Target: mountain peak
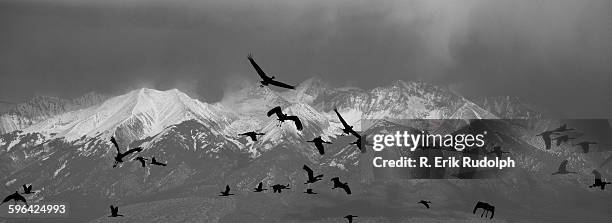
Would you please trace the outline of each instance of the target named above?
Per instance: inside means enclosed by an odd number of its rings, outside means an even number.
[[[221,113],[215,107],[191,98],[184,93],[176,89],[164,91],[146,88],[140,88],[118,96],[110,98],[99,105],[55,116],[27,128],[27,132],[40,132],[52,134],[58,137],[64,137],[69,140],[79,138],[83,136],[94,136],[100,134],[113,134],[123,138],[128,138],[133,140],[148,136],[152,136],[168,126],[192,119],[201,120],[206,123],[212,120],[217,120]]]

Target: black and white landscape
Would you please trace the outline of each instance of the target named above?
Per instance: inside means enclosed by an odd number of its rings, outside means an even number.
[[[513,97],[484,99],[480,102],[473,102],[439,87],[425,83],[397,81],[390,85],[367,91],[355,88],[330,88],[320,79],[310,79],[298,85],[297,89],[278,92],[254,85],[233,93],[230,99],[221,103],[208,103],[193,99],[179,90],[161,91],[143,88],[116,96],[87,95],[75,100],[40,97],[18,105],[2,116],[2,132],[0,146],[3,192],[7,194],[22,184],[33,184],[37,193],[26,197],[32,201],[67,201],[71,206],[70,219],[76,221],[115,222],[341,222],[344,213],[357,213],[361,222],[443,221],[470,222],[480,219],[469,212],[477,200],[486,200],[496,205],[495,222],[543,222],[604,221],[609,218],[610,190],[595,190],[587,187],[592,181],[591,170],[599,167],[609,153],[605,146],[596,147],[594,152],[584,154],[576,147],[569,144],[545,150],[539,132],[559,126],[563,123],[545,118],[519,130],[524,134],[513,136],[522,148],[507,148],[518,162],[516,169],[498,179],[464,180],[459,179],[425,180],[391,177],[372,169],[370,153],[363,154],[350,143],[353,139],[341,135],[341,125],[332,109],[336,107],[359,132],[362,119],[406,118],[453,119],[540,118],[544,116]],[[127,148],[144,147],[139,156],[163,157],[168,167],[148,166],[143,169],[138,161],[127,161],[118,168],[111,168],[116,151],[108,139],[113,135]],[[285,123],[279,128],[276,118],[264,116],[267,110],[278,105],[284,106],[286,113],[298,115],[304,124],[304,130],[299,133],[291,123]],[[306,195],[304,164],[327,177],[309,187],[319,194],[313,196]],[[293,188],[282,193],[251,193],[260,181],[268,187],[274,184],[290,184]],[[342,180],[350,183],[353,194],[349,196],[340,191],[332,190],[328,180],[333,176],[340,176]],[[326,155],[320,156],[312,144],[305,142],[319,135],[335,143],[326,147]],[[551,175],[565,158],[569,160],[569,169],[579,172],[574,175]],[[606,119],[589,124],[608,130],[596,140],[609,140],[610,127]],[[125,217],[107,218],[109,203],[121,206],[120,212]],[[250,131],[266,133],[255,142],[238,134]],[[433,202],[431,209],[423,209],[415,202],[425,197]],[[219,197],[217,192],[230,185],[235,196]],[[599,169],[604,177],[612,174],[611,164]]]
[[[609,222],[612,217],[612,185],[605,186],[612,176],[612,0],[599,0],[225,0],[0,0],[0,198],[9,197],[0,206],[0,222],[336,222]],[[373,152],[367,137],[391,130],[419,130],[411,122],[439,127],[423,131],[490,133],[485,136],[486,148],[465,150],[422,148],[413,151],[390,148]],[[372,160],[379,155],[385,159],[427,157],[513,158],[517,167],[502,170],[403,168],[373,168]],[[7,207],[24,199],[30,204],[68,204],[68,216],[26,218],[8,214]]]

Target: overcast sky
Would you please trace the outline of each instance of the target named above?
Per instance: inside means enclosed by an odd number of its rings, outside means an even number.
[[[245,57],[251,51],[264,70],[289,83],[297,83],[316,75],[336,86],[355,86],[367,89],[388,84],[395,80],[424,80],[450,86],[468,98],[480,96],[512,95],[525,97],[552,110],[574,117],[610,116],[612,110],[612,0],[523,0],[501,1],[479,0],[418,1],[312,0],[305,1],[267,0],[262,1],[240,0],[201,1],[189,0],[71,0],[0,1],[0,101],[20,101],[35,95],[49,95],[70,98],[92,91],[115,93],[138,87],[162,89],[178,88],[207,102],[219,101],[227,82],[237,77],[255,80],[256,76]]]

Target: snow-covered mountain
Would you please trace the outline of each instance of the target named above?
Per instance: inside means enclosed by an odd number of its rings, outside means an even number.
[[[160,91],[142,88],[104,101],[81,109],[67,111],[59,114],[49,115],[50,117],[26,127],[19,129],[25,133],[39,133],[54,138],[64,137],[68,142],[83,137],[107,137],[113,134],[121,138],[129,139],[131,141],[155,135],[167,127],[184,121],[193,119],[213,125],[219,130],[227,121],[222,112],[216,107],[191,98],[178,90]],[[54,112],[43,113],[49,114],[58,113]]]
[[[47,96],[37,96],[23,103],[12,105],[4,112],[0,113],[0,134],[11,132],[16,130],[20,130],[59,114],[62,114],[67,112],[89,107],[97,105],[107,99],[108,96],[95,93],[92,92],[75,99],[70,100]]]
[[[560,126],[560,121],[539,121],[528,126],[512,126],[512,134],[503,136],[517,148],[508,148],[519,161],[520,168],[501,179],[464,181],[448,180],[435,182],[424,180],[412,181],[388,176],[406,173],[386,173],[371,168],[372,151],[362,154],[350,143],[355,139],[341,135],[340,124],[332,108],[337,108],[347,121],[358,130],[368,133],[377,128],[393,126],[392,122],[384,121],[363,130],[360,122],[367,119],[489,119],[523,117],[523,112],[504,113],[514,104],[485,102],[483,107],[444,88],[425,83],[397,81],[388,86],[367,90],[355,88],[332,88],[320,79],[314,78],[303,82],[294,90],[280,92],[254,85],[226,95],[222,102],[207,103],[191,98],[178,90],[161,91],[150,89],[138,89],[123,95],[101,99],[98,103],[80,102],[80,106],[64,108],[53,103],[52,110],[32,109],[36,115],[20,115],[24,117],[42,117],[26,125],[12,125],[13,131],[0,135],[0,172],[5,173],[0,179],[6,193],[22,184],[31,183],[38,192],[27,199],[39,201],[70,200],[73,204],[72,218],[79,222],[104,216],[110,203],[122,205],[125,221],[167,222],[162,213],[172,214],[177,222],[241,222],[283,222],[287,219],[320,222],[333,222],[327,209],[342,210],[346,207],[373,207],[372,212],[363,217],[376,221],[376,210],[388,209],[396,212],[398,219],[405,217],[396,207],[411,209],[414,199],[424,196],[450,203],[441,205],[452,210],[459,206],[471,205],[472,199],[494,200],[503,206],[518,202],[516,194],[545,194],[547,199],[553,199],[555,193],[573,193],[595,199],[601,199],[583,185],[590,180],[590,170],[605,158],[599,155],[573,153],[571,145],[563,145],[549,151],[543,150],[540,138],[534,137],[538,132]],[[300,168],[305,164],[328,177],[339,176],[350,184],[356,196],[348,197],[335,191],[331,192],[326,182],[314,184],[312,188],[324,197],[323,201],[303,196],[305,173]],[[122,148],[143,147],[138,156],[157,158],[168,163],[167,167],[148,166],[143,169],[139,163],[127,160],[118,168],[111,168],[116,151],[107,138],[115,136]],[[292,122],[279,123],[274,116],[268,118],[266,111],[280,105],[284,113],[299,116],[304,125],[304,131],[296,131]],[[248,193],[260,181],[267,185],[279,183],[292,185],[291,193],[253,195]],[[576,178],[551,178],[550,173],[562,159],[569,159],[571,168],[579,172]],[[326,147],[326,154],[321,157],[307,141],[318,136],[334,143]],[[220,200],[216,195],[228,183],[240,197]],[[451,213],[440,213],[440,218],[426,218],[432,221],[447,221],[457,215],[465,217],[461,209]],[[257,142],[237,134],[254,130],[265,133]],[[311,212],[324,213],[315,218],[305,215],[300,205],[312,206]],[[559,202],[534,201],[536,206],[557,207]],[[512,222],[511,212],[501,211],[498,217]],[[512,210],[530,211],[530,204],[523,204]],[[181,207],[199,214],[191,215],[174,208]],[[381,196],[397,202],[392,205],[381,201]],[[409,214],[426,217],[423,213],[416,211]],[[1,122],[6,127],[16,119]],[[496,195],[495,191],[504,191],[504,195]],[[546,185],[555,185],[547,192]],[[604,196],[611,196],[608,191],[603,191]],[[398,191],[392,196],[389,191]],[[599,215],[590,219],[601,219]]]

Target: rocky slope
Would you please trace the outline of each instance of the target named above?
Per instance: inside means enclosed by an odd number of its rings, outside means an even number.
[[[492,132],[505,132],[502,137],[520,166],[495,179],[469,180],[416,180],[410,178],[416,174],[400,170],[390,173],[372,168],[371,161],[376,154],[371,150],[363,155],[351,144],[354,138],[340,135],[340,124],[332,110],[336,106],[350,124],[367,134],[396,125],[394,119],[424,118],[433,119],[472,119],[506,117],[524,113],[514,112],[504,115],[489,107],[483,107],[442,88],[428,84],[398,81],[389,86],[368,90],[349,88],[332,89],[317,78],[303,82],[295,91],[279,92],[255,86],[243,89],[221,103],[210,104],[198,101],[177,90],[163,91],[139,89],[81,109],[62,112],[37,112],[51,117],[0,136],[0,172],[5,173],[0,179],[5,186],[0,192],[7,193],[23,184],[31,183],[38,192],[27,199],[37,201],[69,201],[73,209],[70,218],[61,221],[133,222],[342,222],[341,217],[349,213],[360,215],[359,222],[434,222],[445,221],[468,222],[480,219],[470,214],[471,207],[478,199],[497,204],[496,222],[567,222],[579,220],[602,220],[610,217],[608,206],[596,206],[606,203],[612,196],[609,191],[591,190],[585,187],[592,179],[590,171],[601,164],[608,152],[602,147],[596,148],[594,153],[580,154],[570,143],[544,151],[541,138],[533,136],[542,131],[557,127],[564,122],[557,120],[538,120],[528,125],[490,126]],[[141,167],[139,162],[127,159],[120,167],[112,168],[113,157],[116,153],[108,139],[112,134],[117,138],[122,148],[143,147],[138,156],[155,157],[160,161],[167,163],[167,167],[151,166]],[[286,114],[299,116],[304,123],[304,131],[296,131],[291,121],[280,125],[275,117],[266,117],[265,112],[275,106],[281,106]],[[281,194],[249,192],[260,182],[267,184],[289,184],[293,188]],[[325,175],[323,181],[310,185],[304,185],[305,173],[301,168],[304,164]],[[336,175],[351,185],[353,196],[330,188],[329,179]],[[304,142],[320,135],[334,144],[327,146],[325,156],[319,156],[312,144]],[[563,158],[570,160],[569,168],[580,173],[572,176],[550,176]],[[125,217],[113,219],[107,218],[109,204],[119,205]],[[248,131],[260,131],[266,133],[255,142],[237,134]],[[436,204],[434,209],[424,210],[414,202],[428,198]],[[226,198],[216,196],[227,183],[236,196]],[[361,126],[362,120],[388,118],[382,125]],[[604,142],[611,131],[606,119],[602,120],[609,132],[592,139]],[[389,156],[412,155],[401,151],[387,151]],[[302,193],[309,186],[319,195],[309,196]],[[580,127],[586,136],[588,126],[598,126],[596,121]],[[559,209],[572,209],[576,214],[558,213]],[[601,169],[604,176],[610,176],[610,166]],[[580,126],[578,122],[569,126]]]

